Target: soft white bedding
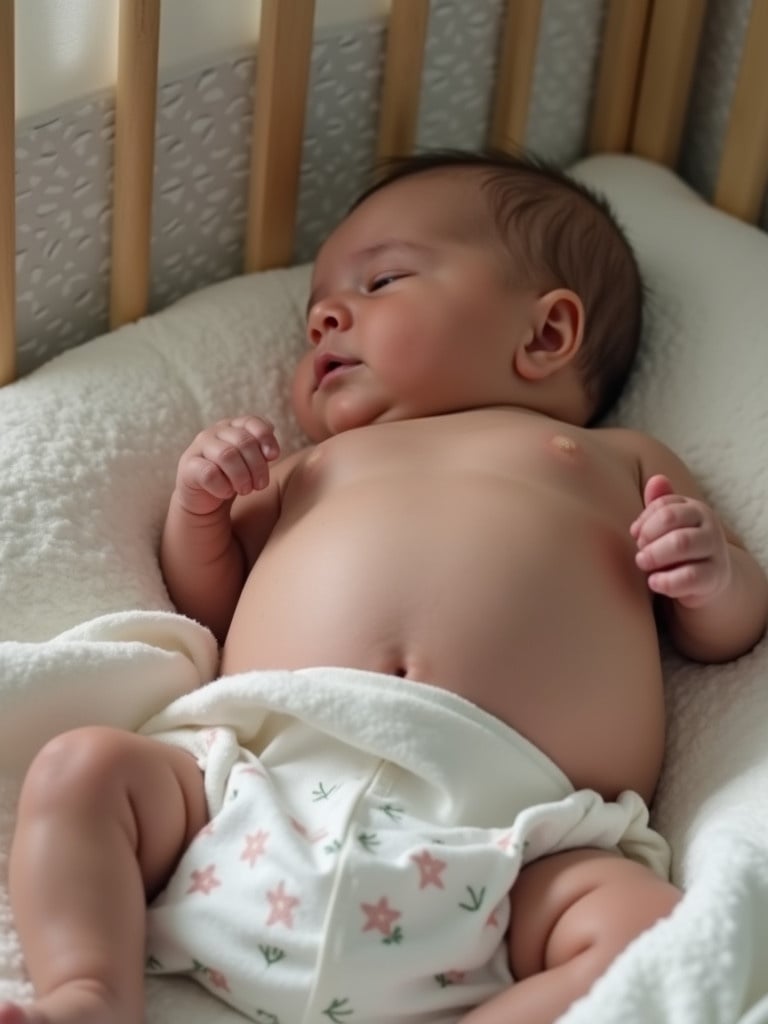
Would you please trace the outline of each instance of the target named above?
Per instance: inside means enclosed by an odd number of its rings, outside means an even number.
[[[301,443],[285,401],[292,357],[301,349],[307,269],[298,268],[226,282],[190,297],[170,310],[65,355],[0,394],[0,640],[0,789],[0,997],[25,995],[23,968],[7,905],[5,853],[21,766],[30,751],[51,731],[101,717],[133,727],[175,692],[169,680],[153,683],[137,668],[134,686],[106,677],[97,696],[78,689],[77,657],[100,658],[81,630],[50,644],[54,635],[101,614],[144,609],[152,623],[171,607],[156,565],[155,546],[179,452],[195,432],[212,419],[249,409],[272,416],[286,449]],[[697,666],[666,655],[670,728],[667,763],[655,808],[656,824],[672,842],[674,877],[688,892],[674,916],[634,943],[588,996],[564,1017],[568,1024],[655,1022],[690,1024],[768,1021],[768,641],[751,654],[728,666]],[[768,279],[768,237],[709,208],[669,172],[634,158],[601,156],[582,163],[577,173],[609,194],[636,245],[650,290],[642,356],[613,419],[651,431],[676,449],[689,463],[714,501],[768,567],[768,345],[763,307]],[[148,1020],[202,1024],[237,1017],[189,982],[162,980],[149,984]],[[120,622],[136,623],[134,612],[118,619],[113,643],[129,662],[135,655],[121,639]],[[62,664],[60,689],[51,686],[50,666]],[[165,648],[160,629],[150,647]]]

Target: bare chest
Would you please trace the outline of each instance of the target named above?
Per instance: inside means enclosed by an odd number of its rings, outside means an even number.
[[[615,737],[623,721],[649,715],[645,693],[658,689],[655,632],[645,586],[634,566],[628,526],[637,509],[631,469],[567,432],[482,432],[468,440],[462,433],[414,432],[386,428],[362,445],[364,430],[343,435],[319,447],[298,466],[285,489],[282,518],[248,579],[225,649],[226,669],[340,664],[392,673],[451,689],[491,712],[541,746],[570,776],[591,774],[579,761],[594,730]],[[628,672],[627,650],[636,651]],[[569,732],[576,728],[583,738],[577,742]]]

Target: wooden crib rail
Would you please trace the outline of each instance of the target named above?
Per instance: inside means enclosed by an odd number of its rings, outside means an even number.
[[[15,377],[15,323],[16,293],[15,257],[15,73],[14,50],[14,0],[0,0],[0,385],[8,383]]]
[[[160,0],[120,0],[118,62],[115,119],[114,182],[110,311],[110,327],[116,328],[143,315],[147,311],[150,285],[150,257],[156,102],[160,16]]]
[[[489,141],[492,147],[505,152],[512,152],[524,142],[540,26],[542,0],[507,0],[502,48],[496,82],[492,118]]]
[[[654,0],[630,146],[631,152],[674,168],[678,157],[706,7],[706,0]]]
[[[596,88],[590,119],[588,145],[589,152],[625,152],[629,146],[651,11],[651,0],[608,0],[605,24],[600,50]]]
[[[306,102],[313,34],[314,0],[262,0],[262,7],[254,118],[244,267],[247,272],[290,264],[292,258],[299,185]]]
[[[409,154],[415,145],[424,56],[429,16],[430,0],[392,0],[392,4],[387,34],[387,44],[378,132],[376,157],[378,161]]]

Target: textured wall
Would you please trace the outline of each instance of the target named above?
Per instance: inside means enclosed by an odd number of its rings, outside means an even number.
[[[111,92],[21,122],[17,141],[19,335],[21,372],[107,329],[111,172],[114,120]],[[251,123],[251,98],[255,59],[238,52],[211,65],[164,77],[159,90],[153,223],[153,310],[208,283],[240,272]],[[319,30],[314,45],[303,159],[295,260],[310,260],[320,242],[366,183],[374,149],[386,25],[375,20]],[[487,133],[503,15],[503,0],[432,0],[418,131],[418,146],[481,146]],[[604,14],[604,0],[544,0],[526,144],[551,160],[566,165],[583,154]],[[705,195],[711,194],[751,0],[710,0],[680,170]],[[768,200],[763,224],[768,228]]]

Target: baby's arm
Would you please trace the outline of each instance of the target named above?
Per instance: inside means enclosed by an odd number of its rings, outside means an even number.
[[[703,499],[699,488],[687,467],[668,449],[653,439],[641,438],[639,451],[643,486],[643,510],[631,526],[631,533],[637,545],[636,565],[646,572],[649,588],[661,596],[663,609],[674,643],[683,654],[700,661],[715,662],[730,660],[750,650],[765,632],[768,615],[768,581],[762,569],[738,538]]]
[[[279,449],[271,423],[254,415],[218,422],[198,435],[179,460],[175,487],[170,502],[162,538],[160,557],[163,575],[171,597],[179,610],[209,627],[221,643],[224,639],[248,571],[267,539],[279,515],[280,501],[278,483],[268,464],[279,456]],[[247,522],[248,537],[233,525],[233,517]]]

